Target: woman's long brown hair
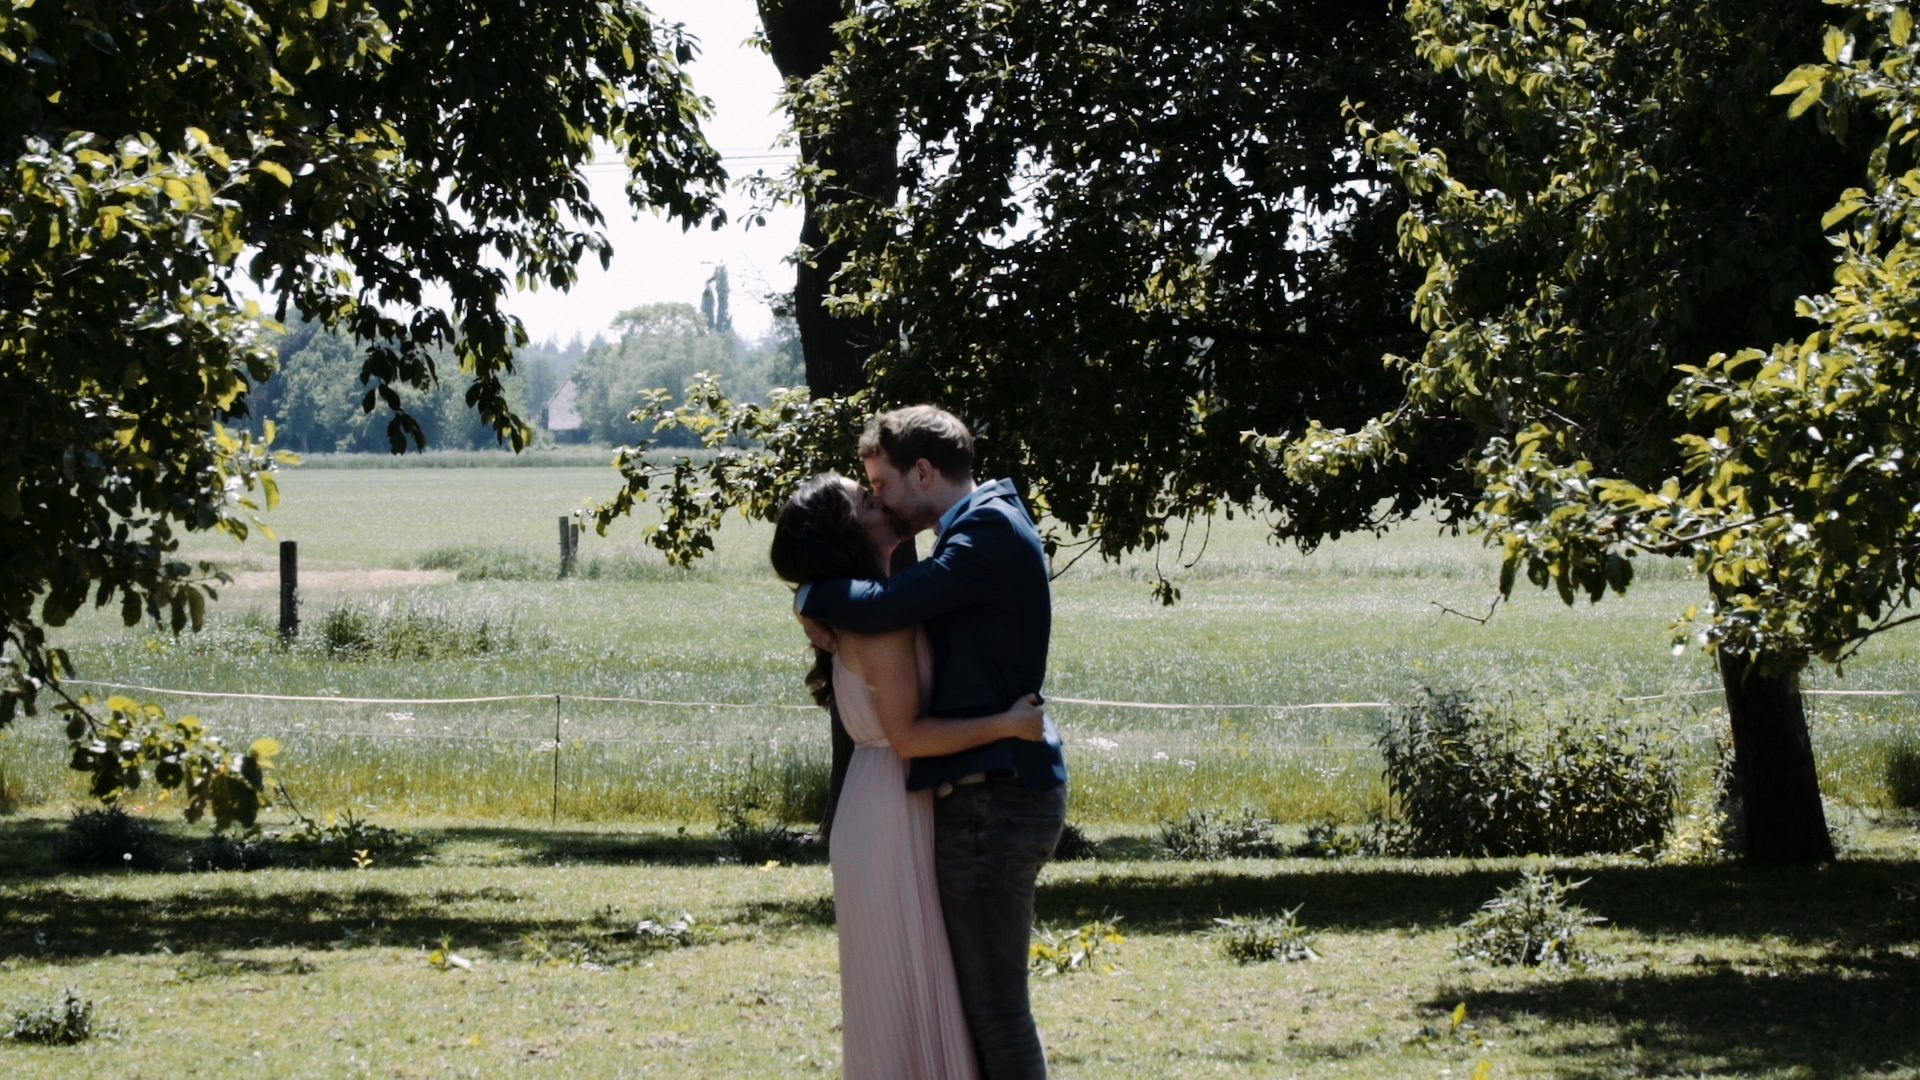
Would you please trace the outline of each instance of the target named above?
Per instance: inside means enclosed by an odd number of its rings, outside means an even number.
[[[778,516],[770,552],[772,566],[779,578],[796,585],[841,578],[876,579],[885,576],[876,551],[858,520],[855,507],[845,488],[845,478],[836,473],[821,473],[803,484],[782,508]],[[818,704],[825,708],[832,704],[831,653],[816,648],[815,664],[806,677],[806,686]]]

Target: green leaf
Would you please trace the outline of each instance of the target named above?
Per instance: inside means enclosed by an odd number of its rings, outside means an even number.
[[[1866,206],[1865,202],[1858,198],[1848,198],[1828,211],[1821,219],[1821,227],[1825,229],[1830,228],[1861,210]]]
[[[1820,101],[1824,88],[1823,84],[1816,83],[1808,86],[1801,93],[1790,105],[1788,109],[1788,117],[1797,119],[1808,111],[1812,106]]]
[[[1829,26],[1825,31],[1822,44],[1823,54],[1830,63],[1839,63],[1843,52],[1849,44],[1851,40],[1850,36],[1838,28]]]

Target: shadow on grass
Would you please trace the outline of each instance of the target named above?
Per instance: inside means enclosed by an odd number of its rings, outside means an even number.
[[[1795,970],[1709,964],[1675,975],[1666,972],[1566,979],[1501,990],[1440,995],[1428,1003],[1443,1012],[1461,1001],[1481,1023],[1520,1023],[1554,1046],[1556,1077],[1589,1080],[1626,1075],[1784,1075],[1839,1078],[1913,1069],[1920,1048],[1920,961],[1900,954],[1879,954],[1870,962],[1840,956]],[[1602,1030],[1604,1036],[1554,1041],[1554,1026],[1579,1024]]]
[[[1301,919],[1316,929],[1334,931],[1430,928],[1456,924],[1517,878],[1522,860],[1343,860],[1335,863],[1306,859],[1209,863],[1062,863],[1039,892],[1038,919],[1060,924],[1112,913],[1122,915],[1136,932],[1188,932],[1206,928],[1217,915],[1273,915],[1302,904]],[[1748,938],[1771,935],[1802,943],[1885,941],[1898,889],[1920,886],[1920,865],[1904,861],[1860,860],[1816,868],[1781,869],[1731,864],[1708,866],[1611,865],[1563,870],[1561,877],[1587,880],[1574,899],[1615,926],[1653,937],[1709,935]],[[1898,931],[1896,936],[1920,940],[1920,934]]]
[[[709,866],[731,860],[732,854],[725,841],[711,834],[638,829],[628,832],[585,829],[485,826],[414,829],[418,850],[381,856],[382,866],[405,866],[436,862],[443,853],[459,863],[461,850],[487,852],[486,857],[463,860],[469,864],[494,866],[603,865]],[[66,875],[119,874],[119,869],[90,870],[56,865],[50,853],[66,826],[63,819],[14,819],[0,822],[0,880]],[[164,826],[156,841],[162,857],[161,873],[188,873],[190,853],[209,836],[205,826]],[[309,849],[291,844],[280,851],[282,868],[328,868],[314,861]],[[783,861],[791,863],[825,863],[827,853],[822,845],[805,845]],[[333,868],[344,869],[349,865],[343,853]],[[263,829],[272,830],[285,826],[262,822]]]
[[[345,872],[265,905],[259,892],[227,876],[186,876],[173,894],[150,901],[93,895],[61,885],[89,874],[59,874],[46,853],[65,823],[47,818],[0,821],[0,887],[0,947],[0,955],[81,956],[159,948],[232,948],[254,943],[326,948],[348,940],[413,945],[448,936],[482,949],[535,932],[564,932],[573,924],[545,923],[516,911],[517,899],[492,889],[472,893],[369,888]],[[1305,859],[1206,863],[1076,861],[1051,868],[1038,894],[1038,921],[1059,926],[1117,914],[1134,933],[1183,933],[1208,928],[1214,916],[1275,914],[1302,904],[1300,919],[1316,930],[1332,932],[1429,929],[1454,925],[1517,877],[1522,861]],[[1773,869],[1732,864],[1712,866],[1586,865],[1562,875],[1589,879],[1576,898],[1612,925],[1650,938],[1767,937],[1848,950],[1866,944],[1920,941],[1920,902],[1896,903],[1896,890],[1920,885],[1920,865],[1904,861],[1859,859],[1816,869]],[[464,827],[420,830],[431,863],[476,866],[711,866],[726,856],[725,844],[709,834],[530,827]],[[833,922],[831,903],[802,897],[767,899],[735,914],[736,922],[769,927],[828,928]],[[183,850],[201,835],[196,831],[169,838]]]
[[[377,887],[358,887],[344,875],[338,889],[313,889],[264,896],[252,888],[227,884],[232,875],[207,878],[212,886],[157,899],[112,895],[86,895],[55,888],[39,888],[0,895],[0,956],[20,956],[48,963],[68,963],[108,954],[210,951],[247,948],[417,947],[448,937],[469,946],[504,948],[527,936],[574,927],[580,920],[555,920],[517,914],[507,905],[518,898],[496,890],[413,892]]]

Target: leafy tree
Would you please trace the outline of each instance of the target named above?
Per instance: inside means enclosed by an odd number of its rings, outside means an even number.
[[[249,430],[263,430],[266,420],[275,423],[277,444],[298,452],[385,452],[388,448],[382,419],[361,407],[365,388],[360,378],[363,351],[341,330],[329,330],[318,321],[302,320],[279,337],[274,375],[248,392],[254,416],[248,421]],[[404,408],[419,422],[425,447],[436,449],[476,449],[496,445],[495,433],[468,407],[466,395],[476,380],[453,365],[449,351],[441,347],[429,353],[443,372],[427,389],[396,388]],[[523,351],[516,355],[516,370],[502,378],[507,400],[516,415],[526,416],[537,411],[558,385],[544,356]]]
[[[1478,432],[1479,517],[1504,550],[1503,593],[1524,577],[1569,602],[1627,588],[1637,553],[1689,556],[1705,576],[1711,602],[1675,624],[1677,648],[1692,640],[1716,650],[1731,717],[1751,857],[1796,863],[1832,858],[1797,678],[1811,655],[1838,662],[1867,636],[1889,626],[1909,595],[1913,486],[1900,465],[1909,383],[1895,313],[1913,302],[1900,260],[1899,142],[1845,141],[1853,112],[1881,109],[1898,130],[1909,115],[1906,30],[1871,63],[1850,30],[1825,29],[1827,7],[1814,1],[1584,3],[1413,0],[1407,11],[1423,58],[1468,83],[1467,132],[1485,152],[1484,176],[1464,176],[1413,131],[1358,124],[1372,158],[1391,168],[1416,201],[1400,225],[1401,250],[1426,270],[1414,311],[1429,335],[1421,352],[1399,362],[1409,407],[1352,432],[1322,430],[1282,447],[1288,465],[1307,475],[1379,461],[1429,409],[1472,419]],[[1844,234],[1836,291],[1815,298],[1834,267],[1826,228],[1860,213],[1862,225]],[[1855,19],[1905,20],[1892,3],[1850,3]],[[1805,315],[1825,328],[1786,347]],[[1791,109],[1769,95],[1778,88],[1800,95]],[[1792,119],[1819,104],[1824,124]]]
[[[956,0],[857,6],[830,0],[761,0],[767,43],[783,75],[802,152],[793,190],[807,214],[793,302],[809,386],[756,405],[731,401],[710,385],[664,419],[715,447],[745,441],[758,451],[652,465],[635,448],[622,458],[627,484],[598,512],[601,529],[646,497],[664,512],[648,539],[677,560],[698,557],[729,508],[770,517],[793,485],[823,465],[858,470],[853,434],[874,407],[937,400],[972,422],[985,472],[1013,476],[1057,528],[1049,544],[1078,543],[1108,556],[1168,542],[1184,523],[1244,507],[1275,511],[1276,530],[1307,545],[1349,529],[1378,527],[1435,499],[1456,516],[1469,504],[1463,460],[1471,428],[1434,421],[1421,451],[1350,474],[1358,494],[1340,503],[1305,498],[1282,464],[1245,446],[1245,431],[1300,431],[1312,417],[1359,423],[1404,395],[1378,354],[1418,344],[1404,311],[1417,277],[1391,254],[1392,227],[1405,201],[1344,127],[1338,103],[1353,96],[1433,118],[1432,136],[1445,138],[1451,84],[1415,58],[1407,32],[1384,5],[1268,0],[1145,0],[1063,5]]]
[[[898,328],[865,356],[862,378],[850,385],[819,384],[804,295],[795,294],[813,394],[864,392],[856,405],[821,408],[790,400],[758,413],[720,411],[705,430],[719,442],[744,432],[763,442],[773,427],[838,423],[886,403],[937,400],[974,422],[984,470],[1020,480],[1037,509],[1108,556],[1169,541],[1186,521],[1243,507],[1274,511],[1277,533],[1310,544],[1351,529],[1377,527],[1436,498],[1455,515],[1467,508],[1466,424],[1428,423],[1420,451],[1352,473],[1353,494],[1336,501],[1294,481],[1281,461],[1247,449],[1245,432],[1302,432],[1311,419],[1357,425],[1405,397],[1398,378],[1376,362],[1382,350],[1416,348],[1421,337],[1405,316],[1418,275],[1392,255],[1390,237],[1407,200],[1346,129],[1339,105],[1347,97],[1430,118],[1421,131],[1446,141],[1451,82],[1418,61],[1405,28],[1382,7],[1250,0],[1174,3],[1149,0],[1076,7],[928,0],[868,8],[839,24],[838,52],[810,78],[790,80],[789,100],[804,147],[797,184],[842,258],[830,307],[845,320]],[[700,536],[732,504],[770,513],[789,478],[813,465],[741,456],[715,461],[700,478],[719,498],[686,500],[664,471],[632,473],[630,495],[669,483],[667,501],[705,516],[666,524],[655,540]],[[900,154],[885,186],[869,197],[805,155],[805,147],[865,129],[878,116],[895,123]],[[845,467],[854,465],[845,431],[815,429],[773,442]]]
[[[586,352],[572,376],[578,389],[577,408],[591,440],[612,446],[633,441],[642,431],[628,416],[658,393],[660,400],[676,403],[697,374],[706,371],[730,386],[736,384],[738,343],[732,333],[709,332],[707,319],[689,303],[660,303],[632,308],[618,315],[612,326],[622,334],[618,341]],[[666,435],[667,445],[690,445],[687,439]]]
[[[701,316],[706,329],[711,333],[730,334],[734,331],[730,311],[730,282],[726,267],[722,264],[716,267],[703,290],[700,306]]]
[[[694,45],[632,0],[436,3],[419,0],[237,0],[192,4],[147,0],[22,0],[0,15],[0,207],[0,638],[6,641],[0,727],[28,711],[71,665],[46,637],[85,604],[118,602],[123,619],[198,625],[219,573],[176,559],[178,529],[247,534],[254,490],[272,505],[270,440],[232,432],[252,414],[249,388],[267,379],[274,359],[257,311],[230,288],[239,265],[277,301],[370,344],[361,361],[364,412],[385,401],[391,446],[424,439],[395,386],[430,387],[442,347],[471,379],[464,397],[491,429],[517,446],[527,438],[502,381],[525,332],[499,306],[513,281],[565,288],[582,256],[609,253],[580,168],[602,138],[626,155],[635,205],[657,206],[690,226],[712,216],[724,173],[697,125],[706,108],[682,73]],[[154,707],[110,701],[103,714],[68,700],[75,761],[106,798],[151,776],[191,792],[190,812],[247,822],[268,747],[232,755],[188,719],[170,721]]]
[[[791,310],[791,297],[773,297],[773,322],[767,334],[750,345],[742,361],[743,377],[746,383],[770,393],[772,389],[807,386],[803,347],[796,322]]]

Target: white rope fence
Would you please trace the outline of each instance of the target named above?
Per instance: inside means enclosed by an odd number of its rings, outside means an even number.
[[[740,745],[738,739],[679,739],[654,736],[564,738],[562,707],[565,702],[672,708],[811,712],[819,706],[781,703],[751,703],[597,695],[534,693],[439,698],[277,694],[183,689],[93,680],[70,679],[68,685],[188,698],[351,705],[404,706],[480,705],[519,702],[552,702],[554,711],[552,738],[542,736],[316,729],[302,727],[282,733],[283,737],[312,736],[342,738],[528,745],[534,753],[553,755],[552,799],[556,818],[559,806],[561,750],[567,746],[638,744],[711,747]],[[1047,704],[1167,712],[1259,712],[1274,716],[1298,712],[1388,709],[1396,703],[1383,701],[1333,701],[1283,705],[1244,703],[1166,703],[1050,695]],[[1892,698],[1920,696],[1920,690],[1802,690],[1805,696]],[[1724,694],[1720,687],[1621,697],[1623,704]],[[1341,753],[1367,753],[1375,747],[1337,744],[1328,739],[1318,743],[1289,743],[1291,749]],[[1154,758],[1172,760],[1167,750],[1191,752],[1202,747],[1157,737]],[[1114,750],[1119,745],[1098,733],[1075,741],[1087,749]],[[1176,764],[1191,766],[1192,761],[1180,760]]]
[[[294,695],[178,689],[92,680],[68,679],[62,685],[88,686],[183,697],[344,704],[397,705],[444,705],[498,703],[518,701],[563,701],[667,707],[755,710],[814,711],[819,706],[784,703],[750,703],[542,693],[443,698],[357,697],[329,695]],[[1159,711],[1260,711],[1274,713],[1319,710],[1326,711],[1391,708],[1396,703],[1380,701],[1322,702],[1287,705],[1248,703],[1177,703],[1145,702],[1049,695],[1046,703]],[[1828,690],[1801,690],[1802,696],[1861,697],[1920,697],[1920,690]],[[1629,703],[1724,694],[1721,688],[1704,689],[1622,697],[1618,700]]]

